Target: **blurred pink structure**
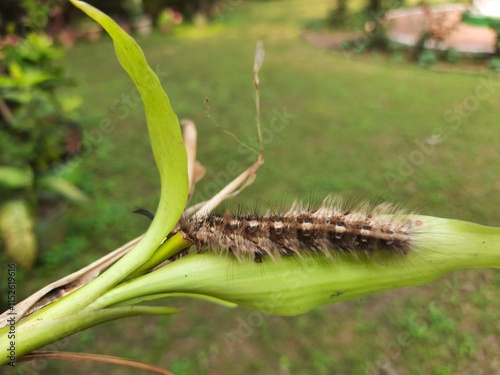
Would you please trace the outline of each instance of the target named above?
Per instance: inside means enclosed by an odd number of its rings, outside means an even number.
[[[395,42],[411,46],[416,44],[424,31],[429,30],[441,38],[435,38],[425,45],[429,48],[444,49],[453,48],[460,52],[471,53],[493,53],[495,49],[496,36],[494,31],[488,27],[471,25],[462,22],[462,17],[465,11],[477,12],[495,18],[495,15],[500,15],[500,0],[479,0],[470,7],[460,4],[451,4],[434,7],[421,7],[406,9],[399,9],[388,12],[386,16],[389,25],[388,38]]]

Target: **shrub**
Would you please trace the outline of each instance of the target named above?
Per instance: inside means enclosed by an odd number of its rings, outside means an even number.
[[[418,64],[421,66],[425,67],[429,67],[437,62],[438,60],[436,52],[432,50],[424,50],[423,52],[419,54],[418,59]]]

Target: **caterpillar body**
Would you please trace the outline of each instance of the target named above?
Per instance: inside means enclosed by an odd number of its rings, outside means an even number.
[[[313,252],[323,253],[328,259],[340,253],[349,253],[356,256],[363,254],[369,255],[382,252],[388,255],[406,255],[411,251],[416,226],[409,215],[389,204],[384,204],[371,208],[368,204],[361,205],[354,209],[346,209],[340,198],[328,197],[318,209],[309,209],[300,204],[294,204],[290,210],[284,214],[268,213],[262,216],[254,215],[213,214],[181,218],[177,230],[183,234],[184,238],[196,246],[198,252],[211,251],[221,254],[231,253],[239,259],[250,258],[259,263],[265,257],[276,258],[280,256],[302,255]]]

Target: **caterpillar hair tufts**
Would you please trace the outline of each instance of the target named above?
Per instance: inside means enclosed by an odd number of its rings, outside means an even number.
[[[266,257],[276,259],[282,256],[302,256],[314,253],[324,254],[326,258],[332,258],[339,254],[350,254],[356,257],[364,255],[369,256],[382,253],[389,257],[404,256],[414,249],[418,225],[412,218],[413,214],[407,213],[393,205],[385,203],[374,207],[366,203],[351,207],[340,197],[328,196],[319,207],[314,208],[309,204],[296,203],[285,213],[269,212],[263,215],[252,214],[248,215],[225,213],[181,218],[176,230],[182,233],[184,238],[196,246],[198,252],[210,251],[219,254],[232,254],[238,259],[250,258],[259,263]]]

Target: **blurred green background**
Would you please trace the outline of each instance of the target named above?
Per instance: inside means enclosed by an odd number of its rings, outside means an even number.
[[[332,5],[329,1],[232,2],[215,22],[201,29],[186,27],[169,37],[159,33],[138,40],[168,94],[179,118],[191,118],[197,125],[199,137],[198,158],[207,168],[207,175],[197,188],[196,202],[207,198],[254,161],[254,156],[221,131],[206,117],[204,99],[209,98],[212,117],[246,144],[256,146],[255,112],[252,71],[255,42],[262,39],[267,55],[260,75],[262,120],[265,142],[265,161],[254,183],[228,205],[263,208],[300,198],[307,201],[313,192],[318,199],[330,193],[345,193],[358,199],[392,201],[423,214],[474,221],[491,226],[500,226],[500,144],[498,115],[500,76],[484,69],[469,73],[444,73],[388,59],[382,55],[354,55],[320,49],[311,45],[301,35],[302,26],[311,19],[323,17]],[[48,348],[123,356],[163,366],[177,374],[497,374],[500,367],[500,274],[495,269],[459,271],[425,286],[403,289],[319,308],[307,314],[294,317],[265,316],[243,308],[229,309],[205,302],[186,300],[168,300],[168,304],[187,308],[183,313],[168,317],[141,317],[114,322],[77,334]],[[138,206],[154,210],[159,196],[159,182],[150,148],[143,111],[133,86],[116,61],[109,37],[94,43],[79,43],[67,51],[65,59],[70,75],[80,81],[78,92],[83,98],[83,112],[94,119],[83,131],[88,146],[81,162],[84,190],[93,199],[90,204],[72,209],[69,238],[50,252],[42,254],[38,268],[18,275],[19,292],[24,298],[44,285],[82,267],[146,231],[148,220],[130,213]],[[40,374],[135,374],[139,372],[114,366],[55,362],[39,364]],[[112,122],[111,131],[99,130],[103,121]],[[227,339],[239,331],[238,340]]]

